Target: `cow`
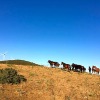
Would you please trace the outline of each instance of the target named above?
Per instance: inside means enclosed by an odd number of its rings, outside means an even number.
[[[59,67],[60,64],[57,62],[53,62],[55,61],[48,60],[48,64],[49,63],[51,67]]]
[[[95,66],[92,66],[92,73],[93,73],[97,72],[99,75],[100,69]]]
[[[61,62],[61,65],[63,65],[63,69],[67,69],[69,72],[71,69],[70,64],[67,64],[63,62]]]
[[[73,63],[72,66],[72,70],[75,71],[73,70],[77,71],[80,70],[78,71],[83,72],[83,66],[82,65],[78,65]]]

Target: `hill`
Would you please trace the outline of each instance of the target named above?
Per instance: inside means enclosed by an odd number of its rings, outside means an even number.
[[[58,68],[52,68],[36,66],[17,65],[10,65],[10,66],[6,64],[0,64],[0,69],[3,68],[8,68],[10,67],[16,69],[20,75],[24,75],[27,80],[27,82],[24,82],[18,85],[4,84],[0,84],[0,100],[100,100],[100,76],[98,75],[93,75],[88,73],[70,72],[65,71]]]
[[[35,63],[23,60],[6,60],[4,61],[0,61],[0,64],[9,64],[22,65],[30,65],[39,66],[41,65],[35,64]]]

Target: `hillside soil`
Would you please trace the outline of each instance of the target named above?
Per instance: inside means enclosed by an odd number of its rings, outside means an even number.
[[[72,71],[70,72],[63,70],[59,68],[52,68],[36,66],[32,66],[14,65],[0,64],[0,69],[8,68],[12,68],[17,70],[20,75],[24,75],[27,80],[27,82],[22,82],[24,83],[14,85],[8,84],[0,84],[0,100],[100,100],[100,75],[86,73],[72,72]]]

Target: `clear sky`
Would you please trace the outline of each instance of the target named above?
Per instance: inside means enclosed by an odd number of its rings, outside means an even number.
[[[90,66],[95,65],[100,68],[100,1],[98,0],[1,0],[0,3],[0,53],[2,53],[6,51],[8,51],[8,52],[5,59],[21,59],[31,61],[36,63],[50,66],[47,62],[49,60],[58,61],[59,63],[62,61],[66,63],[72,64],[73,63],[84,65],[86,67]],[[2,60],[2,58],[0,55],[0,59]]]

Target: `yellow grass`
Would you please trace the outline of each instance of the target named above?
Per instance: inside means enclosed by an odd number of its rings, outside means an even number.
[[[7,65],[1,64],[0,66],[0,70],[2,68],[13,68],[17,70],[19,74],[24,75],[26,79],[27,77],[27,82],[24,82],[18,85],[4,84],[0,84],[0,100],[100,100],[100,76],[98,75],[91,75],[87,73],[70,72],[64,71],[60,69],[56,68],[51,68],[35,66],[31,66],[13,65]]]

